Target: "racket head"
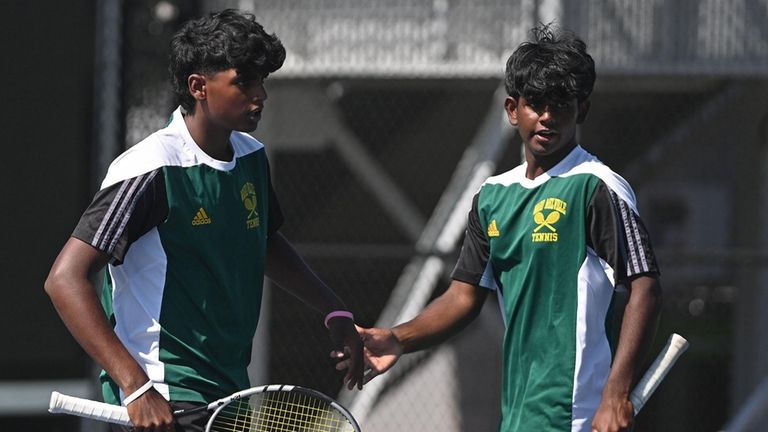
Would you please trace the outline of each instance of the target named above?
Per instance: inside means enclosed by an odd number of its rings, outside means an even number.
[[[270,385],[250,389],[239,392],[237,397],[218,407],[211,416],[206,427],[206,432],[286,431],[301,432],[360,432],[359,426],[349,411],[331,398],[315,390],[289,385]]]

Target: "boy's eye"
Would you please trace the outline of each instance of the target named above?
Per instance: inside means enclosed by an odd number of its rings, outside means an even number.
[[[554,102],[532,101],[528,102],[529,107],[535,111],[539,112],[545,108],[551,111],[563,111],[569,109],[570,103],[566,101],[564,102]]]
[[[263,80],[260,78],[242,78],[236,80],[235,83],[238,87],[245,89],[250,87],[256,85],[263,83]]]

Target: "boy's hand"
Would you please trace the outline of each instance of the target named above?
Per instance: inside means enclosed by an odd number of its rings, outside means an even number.
[[[362,389],[364,383],[363,374],[364,359],[363,356],[363,343],[355,328],[353,321],[345,318],[332,318],[328,324],[331,339],[336,349],[330,353],[332,358],[336,359],[340,363],[347,365],[343,368],[335,367],[339,370],[348,369],[343,381],[347,383],[347,388],[352,390],[356,385],[358,389]]]
[[[170,405],[156,390],[151,389],[129,404],[127,408],[130,420],[133,424],[133,430],[139,431],[156,432],[171,432],[175,430],[174,419]]]
[[[613,398],[607,399],[603,398],[594,417],[592,424],[592,432],[622,432],[629,431],[634,419],[634,412],[632,403],[626,398]]]
[[[364,377],[365,384],[378,375],[387,371],[394,365],[402,354],[402,346],[397,338],[390,329],[376,328],[371,328],[367,329],[357,326],[355,326],[361,337],[365,346],[365,360],[367,372]],[[348,367],[347,361],[342,361],[337,364],[336,368],[342,370]]]

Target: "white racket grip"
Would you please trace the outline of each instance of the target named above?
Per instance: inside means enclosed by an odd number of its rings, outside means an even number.
[[[128,426],[132,425],[125,407],[113,405],[81,398],[65,395],[55,391],[51,395],[49,406],[49,413],[62,413]]]
[[[662,350],[638,383],[630,395],[630,400],[634,407],[634,411],[635,415],[639,412],[682,354],[686,351],[689,345],[688,341],[683,337],[677,334],[672,334]]]

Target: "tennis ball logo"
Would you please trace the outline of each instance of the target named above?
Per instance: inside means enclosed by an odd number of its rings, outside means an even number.
[[[252,183],[248,182],[243,185],[240,192],[241,199],[245,208],[249,212],[246,218],[246,224],[249,229],[257,227],[259,224],[259,216],[257,212],[257,196],[255,187]]]
[[[567,207],[567,203],[557,198],[547,198],[539,202],[534,206],[533,217],[533,221],[535,224],[532,235],[532,242],[554,242],[558,241],[558,235],[556,225],[562,216],[566,214]]]

